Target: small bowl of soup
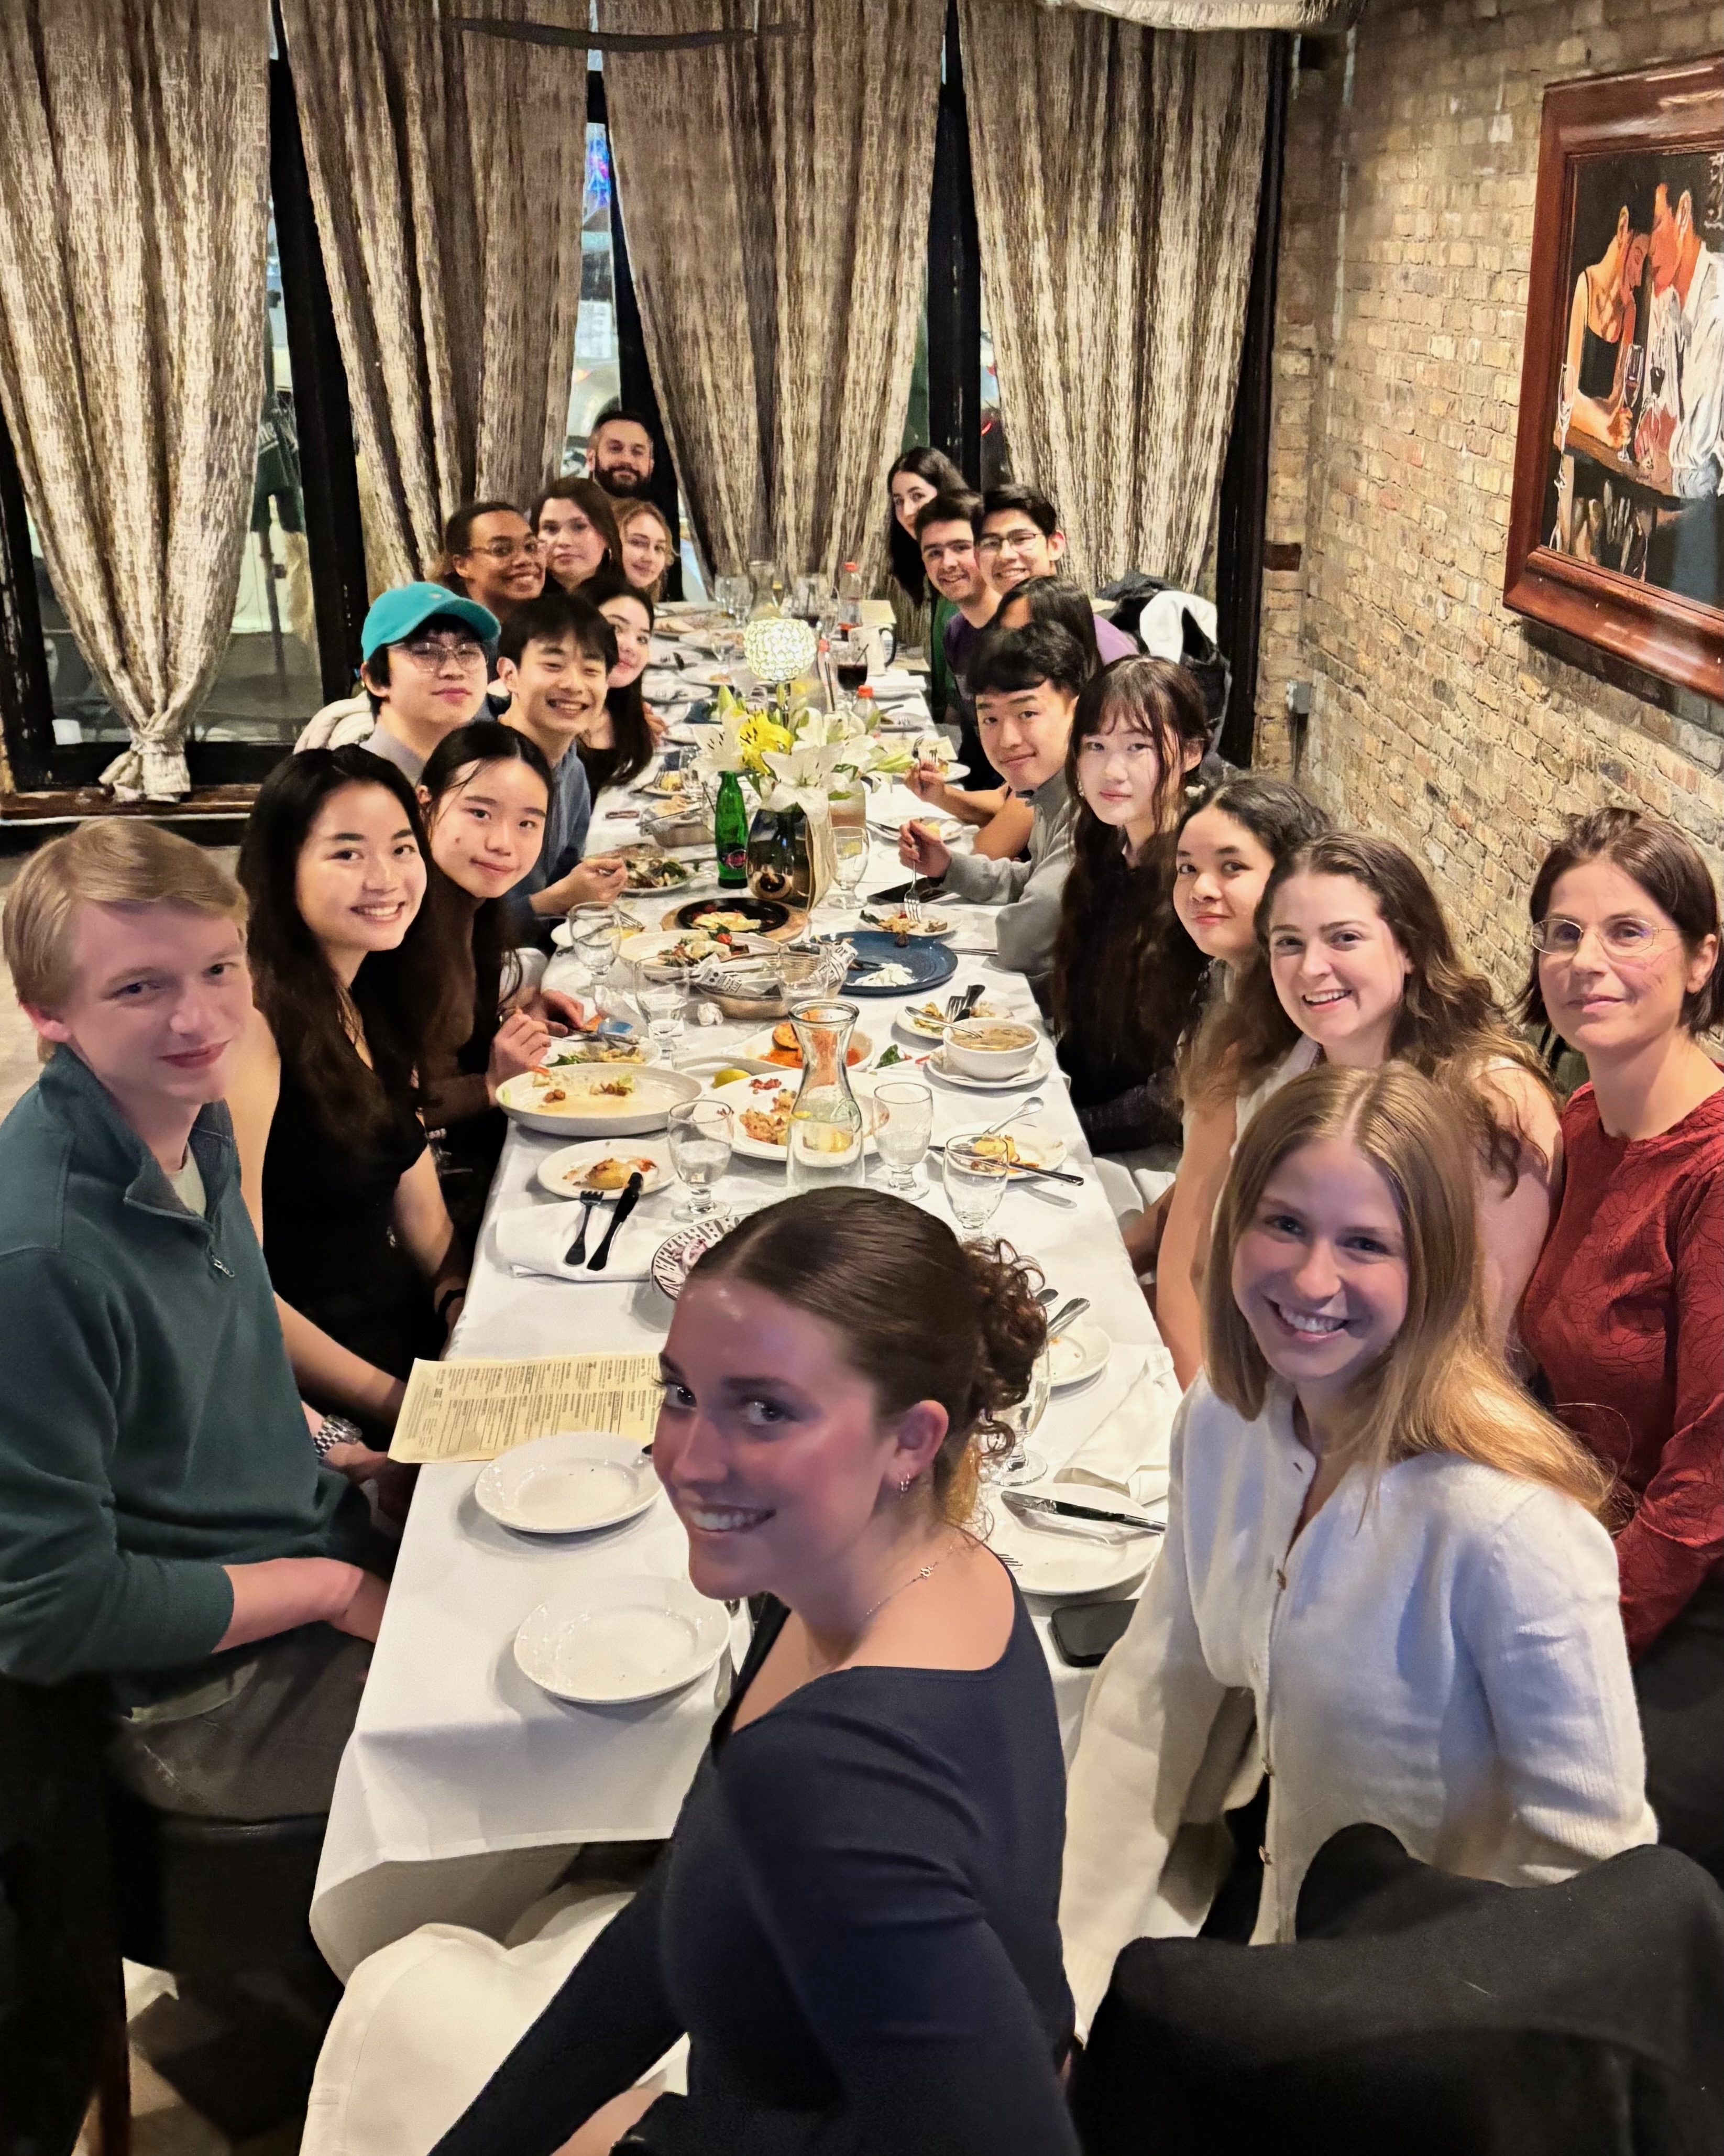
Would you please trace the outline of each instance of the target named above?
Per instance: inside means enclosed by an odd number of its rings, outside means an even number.
[[[946,1055],[954,1069],[961,1074],[983,1079],[1007,1079],[1027,1069],[1035,1056],[1040,1037],[1035,1029],[1024,1022],[1007,1019],[972,1019],[947,1027],[944,1034]]]

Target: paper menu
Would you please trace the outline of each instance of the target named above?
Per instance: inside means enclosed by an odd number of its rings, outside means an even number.
[[[522,1443],[562,1430],[608,1430],[649,1442],[661,1403],[656,1353],[587,1354],[537,1358],[415,1360],[389,1450],[391,1459],[413,1465],[489,1460]]]

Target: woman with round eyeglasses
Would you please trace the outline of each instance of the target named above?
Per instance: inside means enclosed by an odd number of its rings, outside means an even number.
[[[547,579],[572,593],[593,576],[621,561],[622,544],[609,497],[595,481],[579,476],[566,476],[555,480],[534,503],[531,521],[543,554]]]
[[[539,540],[527,521],[513,505],[500,501],[480,501],[463,505],[449,520],[444,532],[444,552],[436,578],[485,606],[501,622],[516,608],[539,595],[544,586],[545,571]]]
[[[1664,1840],[1693,1856],[1724,1882],[1724,1077],[1700,1040],[1724,1020],[1718,895],[1698,850],[1669,823],[1609,808],[1575,821],[1542,865],[1532,892],[1533,968],[1521,1008],[1585,1057],[1589,1075],[1562,1116],[1567,1168],[1560,1212],[1522,1300],[1521,1339],[1539,1363],[1553,1411],[1614,1470],[1634,1510],[1616,1540],[1623,1605],[1648,1754],[1648,1790]]]

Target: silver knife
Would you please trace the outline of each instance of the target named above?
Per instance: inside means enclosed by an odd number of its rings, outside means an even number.
[[[1144,1534],[1158,1534],[1165,1532],[1165,1523],[1108,1510],[1010,1490],[1001,1492],[1008,1506],[1014,1509],[1048,1512],[1065,1517],[1101,1522],[1131,1527]]]
[[[1047,1179],[1081,1187],[1085,1178],[1081,1175],[1058,1168],[1010,1164],[1007,1171],[1008,1179]],[[943,1144],[930,1145],[929,1152],[936,1157],[943,1158],[946,1149]]]
[[[639,1199],[644,1180],[641,1172],[638,1170],[632,1173],[610,1221],[606,1233],[598,1250],[587,1261],[587,1270],[603,1270],[607,1263],[609,1250],[620,1227],[632,1213]]]

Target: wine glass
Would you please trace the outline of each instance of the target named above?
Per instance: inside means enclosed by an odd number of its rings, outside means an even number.
[[[858,690],[865,685],[869,673],[870,649],[866,638],[859,629],[832,641],[830,649],[839,689],[854,703]]]
[[[1621,393],[1622,408],[1629,413],[1630,422],[1629,438],[1617,453],[1619,463],[1632,466],[1634,461],[1633,444],[1634,419],[1644,367],[1645,350],[1644,345],[1635,344],[1629,347],[1624,357]]]
[[[877,1150],[887,1169],[884,1187],[892,1194],[911,1199],[921,1187],[916,1172],[926,1152],[933,1127],[934,1101],[931,1088],[921,1080],[893,1078],[876,1084],[871,1092],[875,1108],[875,1137]]]
[[[637,969],[637,997],[646,1018],[649,1040],[662,1053],[668,1053],[672,1044],[683,1036],[689,976],[687,968],[656,961],[649,970],[644,965]]]
[[[752,578],[747,575],[720,577],[715,583],[714,595],[717,603],[733,622],[739,624],[746,621],[752,603],[753,587]]]
[[[989,1462],[988,1472],[992,1480],[1008,1485],[1037,1481],[1045,1471],[1045,1463],[1039,1455],[1027,1450],[1027,1440],[1037,1427],[1048,1405],[1050,1387],[1049,1355],[1045,1347],[1033,1366],[1025,1399],[1015,1406],[1002,1411],[998,1419],[1011,1429],[1014,1440],[1011,1450]]]
[[[733,1144],[733,1114],[726,1104],[709,1100],[699,1099],[674,1105],[668,1116],[669,1146],[672,1163],[680,1181],[688,1188],[688,1198],[675,1207],[676,1218],[700,1219],[710,1217],[716,1209],[713,1191],[729,1168]]]
[[[989,1224],[1003,1199],[1009,1172],[1007,1162],[998,1155],[978,1152],[972,1142],[960,1140],[947,1142],[943,1157],[942,1181],[946,1196],[961,1229],[967,1235],[977,1235]]]

